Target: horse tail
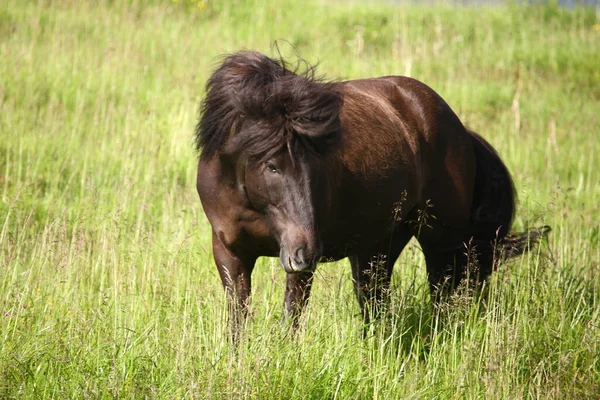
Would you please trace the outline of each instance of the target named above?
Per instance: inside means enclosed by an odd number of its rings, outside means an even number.
[[[493,147],[488,142],[475,132],[467,130],[471,137],[476,158],[476,172],[473,199],[470,220],[470,229],[471,245],[477,249],[477,256],[480,269],[479,277],[484,279],[492,271],[495,262],[519,255],[528,251],[550,231],[550,227],[546,226],[539,228],[530,229],[524,232],[515,234],[509,234],[515,211],[516,195],[513,182],[508,170]]]

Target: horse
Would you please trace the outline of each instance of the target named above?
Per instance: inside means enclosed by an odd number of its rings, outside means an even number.
[[[535,235],[509,235],[515,209],[515,190],[509,171],[492,146],[478,134],[466,128],[449,106],[432,88],[417,80],[402,75],[343,81],[328,81],[317,76],[313,66],[291,68],[287,61],[274,59],[252,50],[226,55],[206,83],[206,95],[200,107],[194,142],[199,153],[196,188],[212,230],[212,246],[215,263],[227,295],[234,337],[247,315],[253,269],[258,256],[278,257],[286,275],[284,311],[295,327],[308,301],[317,263],[349,258],[356,295],[366,324],[379,312],[386,297],[394,264],[411,238],[416,237],[423,252],[432,296],[451,291],[462,282],[484,282],[500,259],[524,253]]]

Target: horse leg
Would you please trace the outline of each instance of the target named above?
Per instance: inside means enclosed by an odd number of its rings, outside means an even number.
[[[363,320],[366,327],[371,320],[379,317],[382,308],[387,306],[389,299],[389,286],[394,265],[400,254],[413,235],[410,229],[404,227],[394,232],[392,236],[381,242],[373,251],[360,253],[356,255],[349,257],[352,269],[353,280],[355,292],[363,315]]]
[[[227,295],[227,299],[229,315],[229,326],[231,337],[234,343],[237,342],[246,318],[248,314],[249,299],[251,288],[251,273],[257,257],[241,256],[232,252],[225,246],[213,231],[213,238],[212,242],[214,259]]]
[[[438,218],[422,229],[421,233],[418,238],[425,257],[430,290],[434,303],[438,303],[445,297],[452,294],[457,287],[466,280],[471,284],[478,282],[489,274],[487,266],[487,257],[482,257],[480,245],[472,246],[467,229],[463,227],[452,227]]]
[[[481,289],[483,283],[492,272],[495,260],[495,248],[493,243],[480,243],[472,244],[469,238],[452,248],[438,248],[426,245],[422,245],[426,261],[430,289],[434,303],[438,303],[445,297],[452,294],[461,283],[466,283],[469,289],[477,291]]]
[[[297,329],[299,324],[299,319],[304,309],[308,302],[312,285],[313,277],[313,271],[307,272],[287,274],[286,279],[286,287],[284,305],[286,319],[291,321],[292,327],[293,329]]]
[[[453,249],[436,249],[436,247],[422,246],[424,252],[431,295],[434,303],[438,303],[444,297],[452,293],[457,286],[466,278],[468,261],[467,250],[464,246],[458,246]]]

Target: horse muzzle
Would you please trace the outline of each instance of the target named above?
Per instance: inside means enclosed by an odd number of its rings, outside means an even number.
[[[311,253],[306,246],[300,246],[295,248],[292,252],[289,251],[283,246],[280,251],[280,262],[287,274],[288,273],[297,273],[314,271],[319,257]]]

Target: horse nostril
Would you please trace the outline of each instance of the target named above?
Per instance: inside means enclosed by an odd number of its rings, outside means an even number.
[[[306,247],[298,247],[300,248],[296,249],[294,256],[295,261],[299,263],[304,263],[306,260]]]

